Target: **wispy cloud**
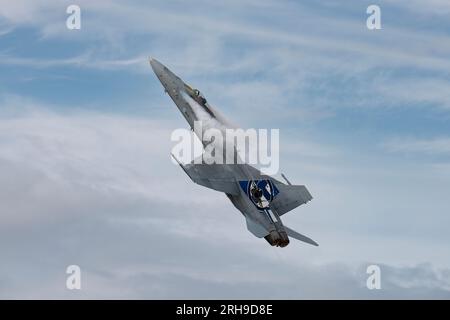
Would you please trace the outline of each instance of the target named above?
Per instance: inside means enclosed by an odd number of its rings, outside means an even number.
[[[382,146],[386,149],[391,152],[412,153],[417,153],[431,155],[450,155],[450,137],[440,137],[436,138],[428,139],[406,138],[398,138],[392,139],[384,143]]]
[[[377,93],[385,97],[392,103],[404,104],[417,107],[421,105],[427,108],[433,106],[444,109],[450,109],[450,79],[436,77],[432,78],[428,77],[408,77],[396,82],[388,81],[380,81],[376,87]]]
[[[79,31],[81,36],[74,38],[74,41],[90,41],[95,43],[94,39],[100,36],[104,39],[109,39],[112,31],[118,35],[117,41],[126,41],[127,37],[144,35],[159,37],[162,33],[186,45],[185,50],[177,53],[170,53],[170,48],[164,49],[165,56],[171,61],[185,68],[191,66],[190,71],[200,68],[205,69],[213,67],[220,69],[230,53],[219,54],[226,48],[226,44],[230,38],[237,38],[252,44],[269,48],[266,44],[273,43],[319,53],[325,60],[324,52],[332,51],[334,55],[353,55],[374,66],[388,65],[421,67],[425,69],[437,69],[450,72],[450,64],[446,58],[450,50],[449,37],[416,30],[403,29],[390,25],[388,31],[377,35],[368,33],[363,27],[365,17],[345,19],[338,13],[325,19],[318,16],[307,6],[293,6],[288,3],[271,3],[270,7],[276,7],[279,11],[287,6],[291,9],[291,14],[282,15],[289,23],[300,14],[302,18],[297,27],[316,25],[313,33],[298,32],[297,28],[287,29],[282,25],[277,28],[270,27],[245,17],[252,12],[253,4],[248,4],[242,8],[241,13],[230,21],[230,17],[221,18],[199,13],[195,10],[176,11],[172,8],[183,4],[175,2],[171,5],[164,6],[157,4],[142,7],[131,3],[126,5],[117,1],[93,2],[81,1],[80,6],[93,14],[85,19],[85,28]],[[32,23],[37,27],[55,37],[67,37],[69,32],[62,23],[56,24],[54,19],[62,19],[56,13],[64,8],[63,4],[49,1],[37,1],[37,4],[15,5],[1,14],[15,25]],[[211,45],[219,47],[214,51],[219,57],[205,57]],[[223,5],[223,10],[235,11],[233,4]],[[205,4],[204,8],[208,12],[215,9],[215,5]],[[138,46],[151,52],[153,40],[148,45]],[[438,8],[444,4],[438,1],[430,7]],[[50,27],[58,25],[58,29],[52,32]],[[124,47],[127,43],[121,43],[118,47]],[[52,9],[44,11],[43,7]],[[258,11],[254,17],[258,17]]]
[[[419,0],[414,0],[410,1],[404,0],[399,1],[397,0],[388,0],[389,3],[402,6],[406,9],[413,11],[420,14],[433,15],[439,15],[446,16],[450,15],[450,3],[445,0],[434,0],[428,1],[425,5],[425,3]]]
[[[44,68],[67,67],[77,67],[104,70],[120,70],[133,69],[139,72],[146,66],[148,65],[148,57],[142,56],[125,59],[103,60],[99,60],[90,53],[89,52],[70,58],[55,58],[51,59],[41,58],[29,58],[17,57],[4,54],[5,55],[0,55],[0,64],[12,66],[28,67],[33,68]]]
[[[182,11],[173,9],[185,6],[181,2],[157,3],[147,6],[110,0],[102,2],[82,1],[78,4],[90,15],[83,15],[83,28],[75,33],[66,29],[64,23],[65,4],[46,1],[28,3],[20,1],[0,13],[10,27],[31,26],[42,35],[41,41],[59,41],[69,39],[80,47],[73,56],[30,58],[11,52],[3,53],[0,62],[4,67],[55,68],[85,68],[91,70],[117,70],[135,73],[148,73],[147,57],[151,55],[159,58],[179,74],[193,81],[200,79],[207,91],[232,110],[242,104],[257,108],[263,112],[271,111],[276,104],[283,111],[274,114],[282,120],[298,118],[312,120],[336,117],[336,110],[372,106],[388,108],[393,106],[450,110],[448,86],[450,43],[448,35],[415,28],[408,28],[385,20],[385,28],[379,32],[370,32],[365,29],[365,10],[359,15],[345,15],[337,7],[333,15],[321,7],[311,3],[295,4],[288,2],[267,2],[258,5],[253,1],[245,2],[239,10],[232,3],[222,4],[199,3],[204,10],[202,14],[190,8]],[[442,11],[445,3],[438,1],[429,5],[432,11]],[[262,15],[268,6],[274,14],[263,24]],[[382,10],[392,10],[387,2]],[[395,7],[406,7],[406,3],[397,3]],[[218,6],[223,14],[217,15]],[[404,74],[405,69],[415,71]]]

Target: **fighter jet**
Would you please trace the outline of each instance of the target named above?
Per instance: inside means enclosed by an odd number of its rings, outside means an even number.
[[[315,241],[289,228],[282,223],[281,216],[297,207],[310,201],[312,196],[304,185],[292,185],[282,173],[284,183],[270,176],[264,174],[258,169],[246,163],[220,164],[216,163],[210,164],[193,161],[188,164],[183,164],[174,156],[179,165],[194,183],[225,193],[231,202],[245,217],[247,228],[252,234],[259,238],[264,238],[271,246],[284,247],[289,244],[289,237],[317,246]],[[165,66],[155,59],[150,58],[149,62],[154,72],[167,93],[181,112],[191,128],[204,144],[201,137],[202,132],[196,132],[193,124],[197,121],[205,122],[202,131],[215,126],[221,130],[231,126],[227,120],[214,108],[210,105],[203,94],[198,90],[193,88],[184,82]]]

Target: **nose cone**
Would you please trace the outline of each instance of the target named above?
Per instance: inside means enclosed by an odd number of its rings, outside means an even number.
[[[184,88],[184,84],[180,78],[174,74],[165,66],[154,58],[150,58],[149,61],[152,68],[154,72],[163,86],[167,92],[173,92],[178,91]]]
[[[164,67],[160,62],[153,58],[150,58],[150,64],[155,74],[159,76],[162,75],[162,71],[164,70]]]

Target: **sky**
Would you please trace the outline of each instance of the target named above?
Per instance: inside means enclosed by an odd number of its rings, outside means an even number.
[[[0,298],[123,299],[246,299],[387,299],[450,298],[450,2],[445,0],[319,1],[232,0],[221,3],[214,1],[100,1],[0,0]],[[244,219],[223,194],[194,184],[170,159],[172,130],[188,127],[147,63],[152,55],[189,83],[198,88],[226,117],[245,128],[280,128],[280,169],[293,183],[306,185],[315,199],[283,216],[284,224],[312,238],[321,245],[315,248],[293,240],[287,248],[275,248],[247,232]],[[76,264],[81,268],[81,290],[66,289],[66,267]],[[381,8],[381,30],[370,30],[366,27],[367,7],[375,3]],[[66,27],[67,7],[76,3],[81,9],[81,30],[70,30]],[[379,265],[381,272],[381,290],[369,290],[366,286],[368,265]]]

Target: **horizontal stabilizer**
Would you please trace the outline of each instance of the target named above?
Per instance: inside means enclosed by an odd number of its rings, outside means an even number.
[[[308,237],[297,232],[285,226],[284,227],[285,229],[288,235],[288,236],[301,241],[304,242],[308,243],[315,246],[320,246],[316,242]]]

